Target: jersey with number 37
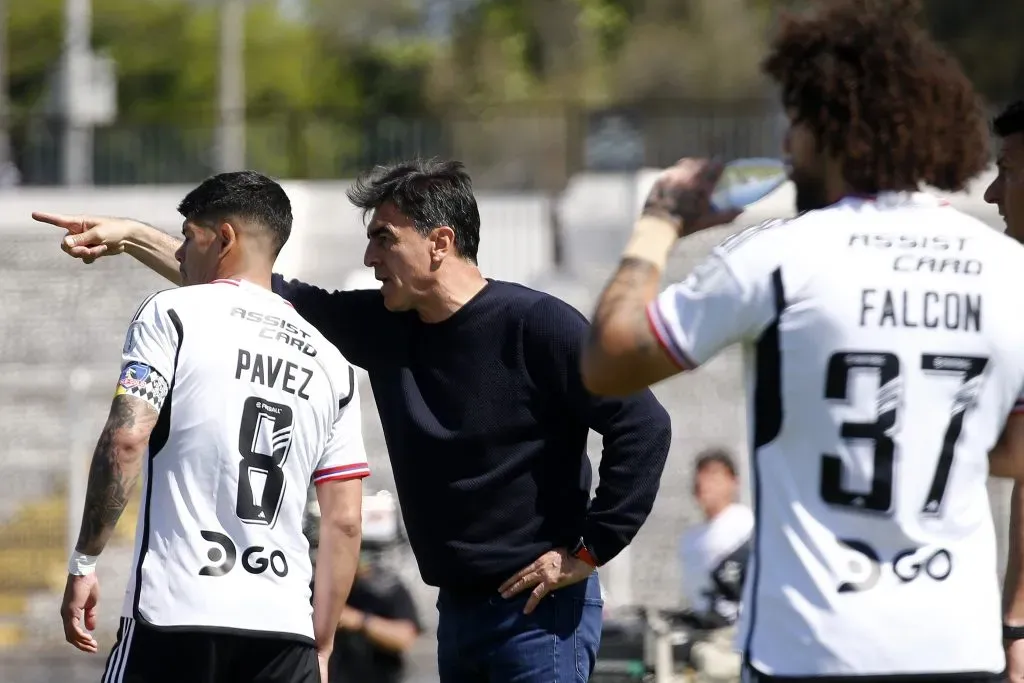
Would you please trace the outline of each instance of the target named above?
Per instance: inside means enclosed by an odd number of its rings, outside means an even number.
[[[263,634],[312,641],[311,564],[302,525],[309,483],[365,477],[369,472],[362,439],[359,400],[354,372],[340,354],[280,296],[244,280],[219,280],[209,284],[168,290],[155,294],[143,304],[127,332],[118,391],[148,400],[160,410],[146,459],[133,569],[123,613],[151,626]]]
[[[684,282],[668,287],[647,310],[651,326],[668,353],[684,368],[698,366],[732,343],[741,343],[745,354],[756,514],[754,553],[745,588],[739,639],[752,668],[762,674],[787,677],[896,676],[960,673],[998,674],[1004,667],[994,527],[987,493],[988,457],[1024,390],[1024,248],[999,232],[923,193],[886,193],[873,199],[851,198],[787,221],[773,221],[730,237]]]

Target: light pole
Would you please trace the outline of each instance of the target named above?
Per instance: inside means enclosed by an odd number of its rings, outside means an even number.
[[[244,169],[246,155],[244,46],[245,40],[245,0],[221,0],[220,15],[219,86],[219,125],[217,149],[218,154],[217,165],[220,172]]]
[[[92,181],[93,150],[92,125],[83,118],[82,110],[89,86],[91,58],[91,31],[92,15],[91,0],[65,0],[65,26],[63,60],[60,82],[64,130],[63,141],[63,174],[64,184],[73,186],[90,185]]]
[[[0,0],[0,173],[2,173],[11,158],[8,133],[10,123],[8,119],[8,84],[7,39],[7,20],[8,4],[6,0]]]

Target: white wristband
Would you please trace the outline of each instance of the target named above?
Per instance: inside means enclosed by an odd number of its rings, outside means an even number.
[[[68,566],[68,570],[69,574],[79,576],[86,576],[94,573],[98,558],[98,556],[94,556],[86,555],[75,550],[71,556]]]

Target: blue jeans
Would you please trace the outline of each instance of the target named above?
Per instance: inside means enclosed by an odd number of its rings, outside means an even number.
[[[532,614],[526,615],[522,612],[530,591],[507,600],[497,594],[472,598],[454,595],[442,590],[438,599],[439,621],[437,634],[440,683],[587,683],[594,667],[601,636],[603,603],[596,571],[585,581],[556,591],[544,597]]]

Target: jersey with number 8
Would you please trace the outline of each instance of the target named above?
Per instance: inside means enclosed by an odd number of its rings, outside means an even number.
[[[219,280],[214,283],[159,292],[143,304],[129,328],[121,360],[133,377],[153,373],[166,379],[169,390],[150,441],[144,473],[134,564],[124,603],[124,615],[152,626],[265,634],[312,642],[310,587],[312,570],[302,525],[309,484],[368,475],[355,374],[339,352],[275,293],[245,281]]]
[[[668,353],[684,368],[695,367],[733,343],[742,343],[746,361],[756,516],[755,549],[745,593],[738,644],[754,670],[768,676],[817,677],[964,674],[996,675],[1003,670],[995,535],[987,491],[988,455],[1024,390],[1024,319],[1018,297],[1024,289],[1024,247],[929,195],[889,192],[873,199],[851,198],[788,221],[773,221],[726,239],[686,281],[667,288],[647,310],[651,326]]]

